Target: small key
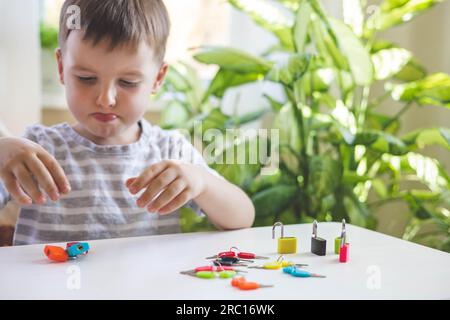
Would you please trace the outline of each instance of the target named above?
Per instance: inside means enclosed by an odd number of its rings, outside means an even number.
[[[326,276],[313,273],[303,270],[297,269],[296,267],[290,266],[288,267],[283,268],[283,272],[291,275],[295,277],[307,278],[307,277],[326,278]]]
[[[227,261],[217,261],[217,260],[212,263],[216,266],[230,266],[234,267],[238,266],[247,267],[249,266],[247,264],[239,263],[235,263]]]
[[[306,264],[294,264],[293,262],[287,261],[277,261],[275,262],[271,262],[263,264],[265,265],[259,266],[249,266],[249,268],[263,269],[270,270],[275,270],[290,266],[300,267],[309,266]]]
[[[231,263],[246,262],[252,263],[255,262],[251,260],[241,259],[234,257],[224,257],[220,258],[217,258],[216,261],[223,262],[231,262]]]
[[[260,256],[255,255],[254,253],[242,252],[238,252],[238,253],[234,251],[228,251],[224,252],[221,252],[217,255],[216,255],[209,257],[205,258],[207,259],[211,259],[227,257],[236,257],[242,259],[269,259],[268,257]]]
[[[234,287],[236,287],[240,289],[241,290],[254,290],[260,288],[266,288],[273,287],[273,285],[263,285],[256,282],[252,282],[248,281],[243,277],[237,277],[232,279],[231,284]]]

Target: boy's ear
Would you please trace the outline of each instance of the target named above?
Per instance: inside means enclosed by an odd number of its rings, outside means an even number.
[[[154,84],[153,83],[152,94],[156,94],[156,93],[162,85],[163,83],[168,70],[168,65],[167,63],[163,63],[159,70]]]
[[[57,59],[58,70],[60,82],[63,86],[64,84],[63,65],[62,59],[62,55],[61,48],[56,48],[55,51],[56,61]]]

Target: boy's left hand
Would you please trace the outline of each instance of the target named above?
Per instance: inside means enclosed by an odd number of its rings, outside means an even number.
[[[136,194],[145,187],[146,189],[142,194],[137,201],[137,205],[142,208],[147,206],[148,212],[156,212],[160,214],[165,214],[170,213],[185,205],[188,201],[197,197],[205,190],[205,170],[200,167],[195,165],[174,160],[165,160],[154,164],[146,169],[137,178],[131,178],[126,181],[126,185],[132,194]]]

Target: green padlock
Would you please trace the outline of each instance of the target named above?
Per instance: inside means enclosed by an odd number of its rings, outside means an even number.
[[[289,254],[296,253],[297,251],[297,238],[295,237],[284,237],[284,227],[282,223],[280,222],[276,222],[273,226],[272,233],[272,237],[274,240],[275,236],[275,228],[278,226],[282,227],[281,228],[281,236],[278,240],[277,247],[279,255],[280,254]]]
[[[335,254],[339,254],[340,253],[340,249],[341,237],[340,235],[339,237],[335,238],[334,246],[334,250]],[[344,218],[342,221],[342,229],[341,234],[345,232],[346,230],[346,226],[345,224],[346,222]],[[346,236],[346,243],[350,243],[348,241],[348,236]]]

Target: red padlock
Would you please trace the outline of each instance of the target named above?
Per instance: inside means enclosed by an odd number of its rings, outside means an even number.
[[[346,243],[346,233],[345,229],[344,229],[341,235],[341,239],[339,257],[339,262],[341,263],[345,263],[348,261],[349,257],[349,248],[350,244],[348,243]]]
[[[339,260],[339,262],[344,263],[348,261],[349,255],[349,248],[350,244],[348,243],[347,243],[343,245],[345,246],[340,247]]]

